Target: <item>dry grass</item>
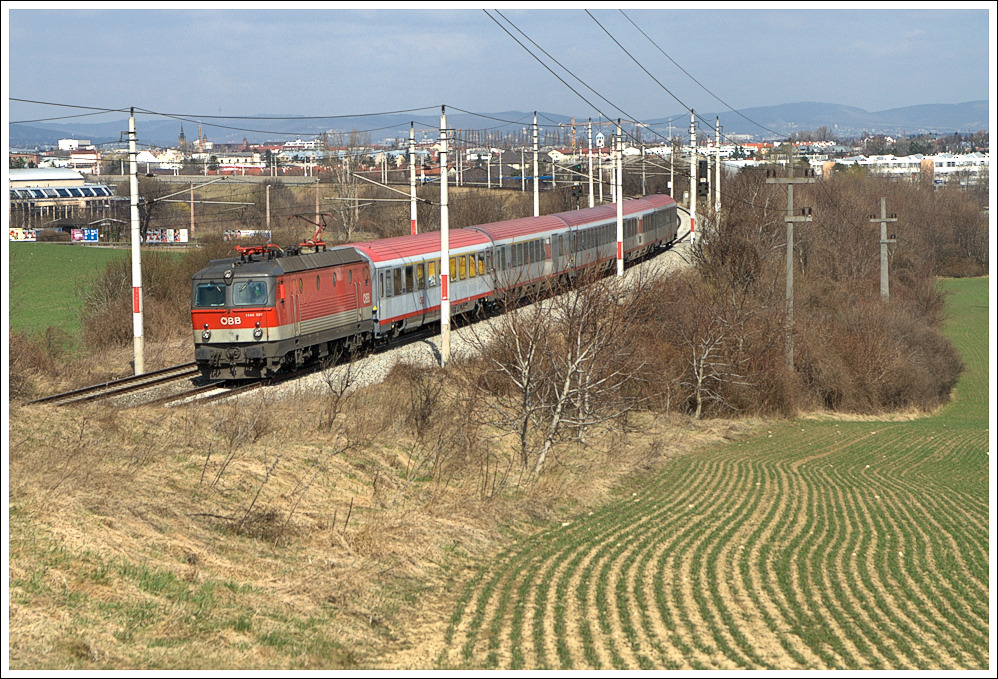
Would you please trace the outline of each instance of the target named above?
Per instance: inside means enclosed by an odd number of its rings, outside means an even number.
[[[509,455],[509,446],[492,432],[462,426],[468,403],[447,396],[428,421],[400,400],[420,381],[447,380],[439,371],[399,370],[385,383],[358,391],[333,414],[328,396],[303,395],[282,401],[254,400],[204,406],[120,410],[107,405],[56,408],[13,403],[10,412],[10,619],[9,659],[13,668],[337,668],[375,666],[386,649],[396,647],[469,560],[499,551],[509,536],[607,500],[625,474],[657,467],[701,442],[739,436],[745,425],[716,422],[694,428],[684,419],[643,414],[633,434],[596,437],[585,450],[565,444],[557,449],[548,473],[535,483],[525,474],[502,493],[483,494],[483,458]],[[56,378],[32,372],[36,392],[129,373],[130,351],[122,350],[101,361],[80,361]],[[151,347],[148,354],[164,365],[184,360],[184,343]]]

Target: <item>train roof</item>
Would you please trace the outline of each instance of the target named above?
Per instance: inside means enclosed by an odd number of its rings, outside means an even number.
[[[551,215],[563,220],[571,226],[578,226],[595,222],[603,222],[616,219],[617,208],[615,203],[582,210],[568,211]],[[671,197],[663,194],[654,194],[645,197],[623,201],[622,213],[625,218],[638,214],[670,205],[676,203]]]
[[[549,215],[516,219],[480,225],[473,228],[488,234],[494,240],[504,240],[528,237],[562,228],[566,226],[575,227],[596,222],[603,222],[616,219],[616,204],[609,204],[585,209],[568,211]],[[623,213],[626,217],[667,206],[675,202],[669,195],[655,194],[637,199],[623,201]]]
[[[542,215],[544,216],[522,218],[498,222],[489,223],[475,226],[474,228],[488,235],[495,241],[526,237],[540,233],[565,228],[566,222],[554,215]]]
[[[194,275],[194,279],[213,279],[222,275],[225,270],[232,269],[236,276],[257,276],[278,275],[334,266],[361,263],[365,261],[355,250],[349,247],[336,247],[338,248],[315,253],[275,257],[271,259],[257,255],[250,261],[242,261],[238,258],[229,258],[211,261],[207,267]]]
[[[440,231],[432,231],[415,235],[401,236],[364,242],[353,243],[348,246],[366,254],[374,262],[390,261],[406,257],[418,257],[440,252]],[[488,236],[473,229],[462,229],[449,230],[449,244],[451,250],[477,245],[490,243]]]

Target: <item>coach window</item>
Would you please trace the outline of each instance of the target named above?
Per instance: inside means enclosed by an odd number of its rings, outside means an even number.
[[[428,287],[435,287],[437,283],[436,279],[437,273],[437,269],[438,261],[434,260],[427,263],[428,279]]]
[[[453,281],[457,280],[457,264],[456,257],[451,257],[449,261],[449,280]]]
[[[404,292],[402,277],[402,270],[399,268],[395,268],[392,273],[393,275],[393,290],[396,295],[401,294]]]
[[[380,297],[385,298],[388,296],[386,289],[385,279],[384,272],[379,272],[379,281]]]
[[[426,288],[425,269],[425,263],[419,263],[416,267],[416,286],[418,290],[423,290]]]
[[[410,265],[405,268],[405,282],[406,284],[405,289],[410,292],[415,290],[414,271],[414,265]]]
[[[459,280],[464,280],[467,276],[467,264],[466,257],[463,255],[458,258],[459,274]]]

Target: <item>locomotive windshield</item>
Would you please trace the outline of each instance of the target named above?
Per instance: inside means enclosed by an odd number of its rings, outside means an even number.
[[[232,302],[233,306],[259,306],[267,304],[269,300],[269,289],[267,281],[262,279],[243,279],[237,280],[233,283]]]
[[[195,307],[203,308],[220,307],[225,306],[225,284],[221,281],[216,282],[198,283],[195,289]]]

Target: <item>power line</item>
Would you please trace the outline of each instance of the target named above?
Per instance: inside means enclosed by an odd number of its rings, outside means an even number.
[[[669,55],[629,17],[623,10],[619,10],[622,15],[660,52],[695,83],[734,113],[738,114],[747,121],[780,137],[784,136],[783,134],[770,129],[759,123],[749,118],[739,111],[730,105],[709,89],[687,71]]]
[[[503,19],[533,45],[573,78],[609,105],[617,110],[633,121],[637,119],[625,111],[619,106],[605,97],[568,69],[533,40],[526,33],[499,11],[495,10]],[[578,96],[598,113],[609,121],[613,118],[591,102],[556,73],[527,47],[514,36],[499,22],[486,11],[487,15],[529,54]],[[653,129],[649,128],[652,133],[664,140],[665,137]],[[626,136],[636,140],[634,136],[629,134],[622,130]]]

